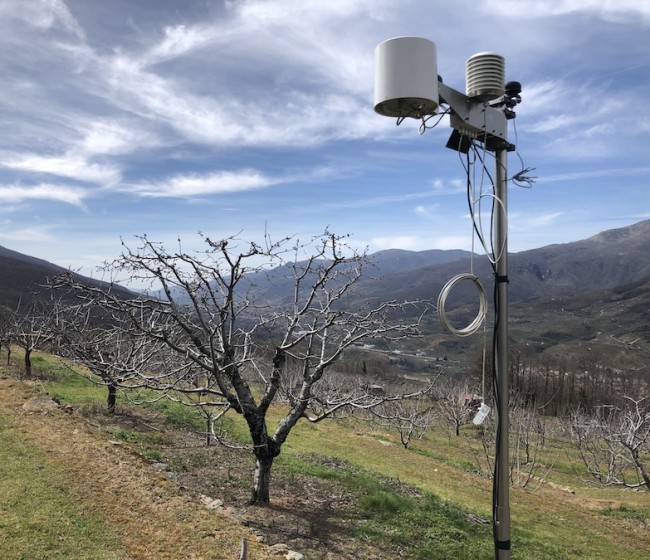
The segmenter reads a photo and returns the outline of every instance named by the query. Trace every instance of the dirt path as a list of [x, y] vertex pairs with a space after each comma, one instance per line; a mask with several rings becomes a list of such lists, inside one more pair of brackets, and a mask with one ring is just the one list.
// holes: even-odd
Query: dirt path
[[50, 459], [63, 467], [69, 478], [72, 494], [82, 503], [88, 504], [105, 517], [134, 560], [166, 560], [239, 559], [242, 538], [246, 537], [249, 541], [248, 559], [261, 560], [272, 558], [266, 547], [255, 542], [246, 528], [221, 513], [208, 510], [193, 498], [180, 494], [177, 486], [145, 461], [136, 457], [121, 445], [108, 439], [106, 432], [76, 414], [59, 409], [48, 412], [25, 412], [22, 407], [36, 392], [36, 388], [8, 379], [0, 379], [0, 414], [8, 418], [12, 428], [18, 431], [30, 442], [45, 452]]

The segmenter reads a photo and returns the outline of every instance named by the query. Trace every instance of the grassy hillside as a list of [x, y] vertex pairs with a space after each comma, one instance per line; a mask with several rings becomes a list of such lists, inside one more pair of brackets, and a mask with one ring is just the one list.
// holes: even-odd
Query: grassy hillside
[[[440, 425], [405, 450], [394, 433], [356, 420], [300, 425], [288, 441], [274, 469], [271, 492], [273, 505], [266, 509], [246, 507], [254, 463], [248, 451], [205, 445], [189, 432], [201, 426], [186, 410], [165, 404], [150, 408], [119, 406], [115, 418], [101, 412], [105, 392], [63, 369], [54, 358], [39, 355], [34, 363], [41, 381], [18, 382], [6, 367], [0, 381], [0, 428], [2, 464], [7, 465], [0, 483], [1, 503], [20, 503], [20, 509], [0, 508], [0, 556], [9, 558], [235, 558], [243, 535], [252, 542], [248, 558], [264, 558], [270, 553], [264, 544], [286, 543], [309, 559], [344, 558], [447, 558], [489, 559], [493, 557], [490, 525], [491, 483], [478, 467], [479, 447], [475, 431], [467, 427], [459, 438]], [[650, 493], [599, 487], [587, 479], [571, 446], [559, 437], [553, 440], [547, 461], [554, 465], [547, 482], [535, 490], [516, 488], [511, 490], [513, 559], [646, 559], [650, 553]], [[69, 414], [59, 409], [47, 415], [22, 413], [21, 405], [29, 396], [46, 391], [73, 408]], [[225, 508], [212, 512], [201, 505], [201, 494], [223, 500]], [[11, 489], [36, 484], [28, 493], [36, 499], [19, 499]], [[243, 427], [233, 420], [228, 429], [243, 441]], [[42, 502], [51, 503], [54, 512], [38, 518]], [[76, 548], [84, 553], [66, 555]]]

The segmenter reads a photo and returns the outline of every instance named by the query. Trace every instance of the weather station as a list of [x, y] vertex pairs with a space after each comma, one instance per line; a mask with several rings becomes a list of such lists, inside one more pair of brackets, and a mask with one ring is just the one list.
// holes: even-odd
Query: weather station
[[[492, 382], [496, 424], [492, 509], [495, 558], [505, 560], [511, 557], [509, 486], [509, 435], [508, 328], [508, 250], [507, 227], [507, 187], [509, 181], [519, 186], [530, 186], [534, 179], [524, 175], [531, 169], [524, 169], [509, 178], [507, 172], [507, 155], [516, 149], [508, 140], [508, 123], [516, 117], [514, 107], [521, 102], [521, 85], [517, 82], [505, 82], [505, 64], [503, 56], [487, 52], [475, 54], [466, 61], [466, 92], [462, 93], [446, 85], [438, 75], [436, 44], [427, 39], [416, 37], [398, 37], [381, 42], [375, 49], [375, 74], [374, 109], [378, 114], [397, 119], [398, 125], [408, 118], [420, 120], [420, 134], [436, 126], [446, 115], [453, 130], [446, 146], [458, 152], [467, 173], [468, 200], [472, 219], [472, 235], [479, 239], [491, 263], [494, 275], [494, 319], [492, 343], [493, 361]], [[471, 272], [453, 277], [442, 290], [438, 299], [438, 314], [442, 323], [456, 336], [469, 336], [478, 330], [486, 318], [487, 298], [480, 282]], [[466, 280], [472, 282], [478, 290], [480, 303], [477, 316], [466, 328], [454, 328], [446, 319], [445, 306], [446, 296], [455, 285]], [[491, 208], [491, 231], [485, 236], [476, 209], [486, 197]], [[474, 420], [475, 425], [481, 423], [490, 409], [484, 402]], [[476, 173], [471, 167], [480, 165], [480, 181], [471, 182]], [[494, 158], [494, 173], [488, 170], [486, 164], [489, 158]]]

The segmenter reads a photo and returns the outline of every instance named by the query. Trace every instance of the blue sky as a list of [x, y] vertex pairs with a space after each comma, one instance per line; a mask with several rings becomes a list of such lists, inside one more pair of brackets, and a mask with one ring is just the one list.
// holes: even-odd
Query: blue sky
[[[233, 0], [108, 0], [0, 0], [0, 245], [85, 272], [120, 253], [120, 237], [130, 243], [137, 234], [171, 245], [180, 236], [187, 251], [200, 247], [199, 230], [214, 238], [234, 235], [256, 241], [264, 235], [311, 237], [328, 228], [373, 251], [396, 247], [410, 250], [472, 248], [463, 168], [456, 153], [444, 147], [450, 132], [446, 122], [420, 136], [416, 120], [400, 124], [373, 113], [374, 47], [394, 36], [424, 36], [438, 45], [438, 71], [448, 85], [464, 92], [465, 60], [474, 53], [493, 50], [506, 58], [506, 79], [521, 81], [523, 102], [517, 108], [517, 148], [538, 180], [532, 189], [509, 187], [510, 251], [567, 242], [650, 218], [650, 113], [650, 1], [640, 0]], [[517, 156], [510, 155], [510, 171], [520, 166]]]

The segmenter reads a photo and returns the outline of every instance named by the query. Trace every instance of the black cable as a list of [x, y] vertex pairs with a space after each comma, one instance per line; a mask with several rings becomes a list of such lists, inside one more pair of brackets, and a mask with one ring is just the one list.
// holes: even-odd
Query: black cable
[[[492, 343], [492, 376], [493, 400], [497, 418], [495, 436], [496, 451], [494, 456], [493, 473], [492, 502], [493, 506], [492, 515], [492, 527], [495, 559], [497, 559], [499, 547], [498, 528], [499, 520], [498, 516], [499, 504], [499, 471], [500, 463], [498, 451], [502, 440], [502, 426], [499, 420], [499, 413], [501, 409], [500, 394], [500, 385], [497, 373], [497, 351], [499, 336], [499, 327], [501, 319], [500, 309], [499, 284], [507, 279], [499, 278], [496, 262], [489, 258], [494, 274], [493, 306], [495, 310]], [[473, 229], [483, 247], [487, 249], [482, 233], [476, 222], [472, 197], [472, 167], [477, 160], [481, 163], [482, 171], [488, 178], [494, 195], [496, 195], [494, 181], [485, 164], [486, 163], [474, 141], [471, 140], [471, 156], [468, 149], [465, 162], [459, 150], [459, 156], [467, 177], [466, 185], [467, 189], [467, 198]], [[493, 195], [491, 218], [491, 232], [492, 250], [494, 253], [494, 214], [497, 202]]]
[[[425, 117], [423, 116], [419, 117], [421, 122], [418, 129], [418, 132], [421, 136], [426, 130], [435, 128], [440, 122], [444, 116], [450, 114], [450, 109], [448, 108], [441, 112], [438, 116], [438, 118], [433, 125], [428, 125], [427, 122], [436, 115], [435, 114], [429, 115]], [[397, 117], [396, 122], [396, 126], [400, 126], [409, 115], [406, 115]], [[414, 118], [419, 118], [414, 115], [410, 115]]]
[[471, 150], [474, 156], [474, 161], [470, 161], [469, 150], [466, 155], [467, 164], [463, 166], [467, 174], [467, 194], [469, 210], [471, 215], [473, 228], [483, 248], [487, 251], [488, 249], [481, 231], [476, 223], [473, 202], [471, 198], [472, 183], [471, 182], [471, 168], [477, 160], [481, 162], [483, 172], [488, 177], [493, 194], [492, 199], [492, 207], [490, 215], [490, 245], [492, 249], [492, 258], [488, 259], [495, 274], [496, 274], [496, 266], [494, 248], [494, 218], [495, 206], [498, 202], [495, 196], [495, 190], [494, 181], [490, 173], [485, 164], [485, 160], [481, 155], [473, 140], [471, 143]]
[[432, 129], [436, 127], [440, 122], [444, 116], [450, 113], [449, 108], [440, 113], [439, 117], [433, 125], [427, 125], [427, 122], [435, 115], [430, 115], [426, 117], [422, 117], [420, 125], [418, 131], [421, 136], [428, 129]]
[[498, 336], [500, 320], [499, 289], [496, 272], [495, 270], [495, 277], [493, 297], [493, 303], [495, 311], [492, 344], [492, 369], [493, 397], [497, 419], [495, 437], [495, 455], [493, 467], [493, 478], [492, 501], [493, 506], [492, 517], [492, 523], [495, 560], [498, 558], [498, 527], [499, 521], [498, 517], [499, 499], [499, 453], [502, 431], [499, 411], [501, 410], [500, 393], [500, 388], [497, 367], [497, 358]]
[[[493, 270], [494, 278], [493, 302], [494, 308], [494, 325], [492, 341], [492, 376], [493, 400], [497, 418], [495, 434], [495, 451], [493, 467], [493, 476], [492, 499], [493, 506], [492, 515], [492, 525], [494, 549], [494, 558], [498, 560], [499, 548], [499, 507], [500, 483], [499, 479], [500, 463], [499, 452], [503, 437], [503, 427], [500, 421], [500, 412], [502, 404], [500, 398], [500, 384], [497, 365], [499, 338], [499, 327], [502, 319], [500, 309], [499, 283], [507, 282], [507, 278], [499, 277], [495, 258], [489, 258]], [[499, 210], [496, 206], [501, 203], [496, 198], [494, 179], [486, 167], [486, 162], [474, 140], [471, 140], [471, 156], [468, 149], [465, 162], [459, 149], [460, 160], [466, 173], [467, 198], [473, 229], [483, 247], [487, 250], [484, 238], [475, 218], [474, 205], [472, 198], [472, 168], [477, 161], [481, 163], [483, 173], [487, 176], [492, 189], [492, 205], [490, 225], [490, 236], [492, 252], [494, 257], [494, 229], [495, 211]]]
[[[492, 190], [493, 195], [492, 200], [492, 206], [490, 224], [490, 245], [492, 249], [492, 258], [490, 260], [492, 267], [496, 274], [496, 255], [494, 248], [494, 227], [495, 205], [501, 201], [497, 200], [496, 196], [494, 180], [490, 172], [487, 167], [486, 162], [478, 148], [476, 147], [475, 142], [472, 142], [472, 148], [475, 153], [476, 157], [481, 163], [483, 172], [488, 177]], [[499, 248], [499, 253], [501, 252], [503, 248]], [[484, 149], [482, 153], [486, 153]]]
[[[470, 159], [470, 150], [466, 154], [466, 164], [462, 158], [462, 152], [458, 150], [460, 160], [466, 173], [466, 189], [468, 206], [472, 222], [472, 227], [482, 246], [486, 248], [485, 242], [481, 232], [476, 223], [473, 205], [473, 201], [471, 197], [472, 189], [471, 168], [473, 163]], [[462, 142], [462, 136], [459, 142]]]
[[[480, 230], [477, 225], [474, 215], [473, 201], [471, 197], [472, 190], [471, 167], [473, 163], [470, 159], [470, 152], [468, 151], [466, 155], [467, 162], [466, 167], [463, 163], [466, 173], [467, 177], [466, 185], [467, 189], [467, 198], [470, 215], [472, 219], [472, 223], [473, 229], [479, 240], [481, 244], [484, 248], [486, 247], [484, 239]], [[461, 157], [461, 163], [462, 161], [462, 155]]]
[[[516, 149], [515, 152], [521, 164], [521, 170], [514, 174], [509, 180], [516, 186], [522, 188], [532, 188], [532, 185], [537, 181], [537, 177], [526, 175], [536, 169], [533, 167], [527, 167], [518, 149]], [[515, 133], [515, 147], [518, 143], [518, 134], [515, 119], [512, 120], [514, 135]]]

